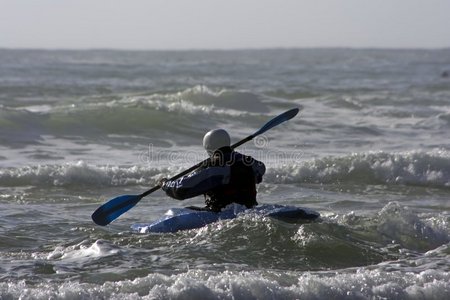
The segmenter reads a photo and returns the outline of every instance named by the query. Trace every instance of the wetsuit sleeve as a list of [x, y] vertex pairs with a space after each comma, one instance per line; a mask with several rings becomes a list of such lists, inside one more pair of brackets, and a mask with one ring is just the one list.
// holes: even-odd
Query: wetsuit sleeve
[[263, 162], [256, 160], [254, 160], [254, 162], [252, 165], [253, 171], [255, 175], [256, 183], [258, 184], [262, 182], [262, 178], [265, 173], [266, 169], [265, 165]]
[[224, 167], [212, 167], [200, 170], [197, 171], [173, 181], [169, 181], [165, 182], [162, 188], [166, 193], [169, 196], [178, 200], [182, 200], [203, 194], [219, 186], [229, 183], [230, 177], [230, 166]]

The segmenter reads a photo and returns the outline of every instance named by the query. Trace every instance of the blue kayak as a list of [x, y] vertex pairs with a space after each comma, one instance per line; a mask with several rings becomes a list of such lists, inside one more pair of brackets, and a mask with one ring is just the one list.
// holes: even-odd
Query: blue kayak
[[132, 225], [131, 229], [136, 232], [143, 233], [154, 232], [159, 233], [176, 232], [181, 230], [185, 230], [199, 228], [211, 223], [221, 220], [233, 219], [242, 214], [257, 214], [263, 216], [267, 216], [289, 222], [311, 221], [319, 218], [320, 214], [317, 212], [307, 208], [291, 206], [277, 205], [262, 205], [249, 209], [244, 206], [236, 204], [233, 204], [226, 207], [225, 209], [218, 213], [207, 211], [188, 208], [173, 208], [167, 211], [165, 215], [159, 219], [151, 223], [141, 223]]

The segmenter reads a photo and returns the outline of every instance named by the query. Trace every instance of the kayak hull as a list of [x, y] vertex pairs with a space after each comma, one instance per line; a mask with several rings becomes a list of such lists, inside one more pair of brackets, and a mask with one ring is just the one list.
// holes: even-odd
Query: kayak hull
[[275, 205], [262, 205], [249, 209], [244, 206], [236, 204], [233, 204], [226, 207], [225, 209], [218, 213], [207, 211], [196, 210], [188, 208], [173, 208], [167, 211], [165, 215], [159, 219], [151, 223], [143, 223], [133, 224], [131, 227], [132, 230], [139, 233], [145, 233], [154, 232], [159, 233], [176, 232], [182, 230], [188, 230], [202, 227], [208, 224], [222, 220], [233, 219], [242, 214], [256, 214], [270, 217], [289, 222], [311, 221], [321, 217], [319, 213], [313, 210], [306, 208], [293, 206]]

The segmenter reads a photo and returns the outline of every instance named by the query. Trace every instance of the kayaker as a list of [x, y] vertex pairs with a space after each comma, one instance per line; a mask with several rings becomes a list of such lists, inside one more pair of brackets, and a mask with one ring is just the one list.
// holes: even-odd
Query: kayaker
[[244, 205], [249, 208], [257, 205], [256, 196], [256, 184], [260, 183], [265, 172], [265, 164], [249, 156], [244, 155], [231, 149], [230, 144], [230, 137], [227, 131], [223, 129], [215, 129], [206, 133], [203, 139], [203, 145], [208, 154], [211, 158], [210, 162], [188, 175], [172, 181], [165, 179], [161, 180], [160, 184], [162, 189], [169, 196], [176, 199], [181, 200], [201, 195], [205, 195], [206, 208], [202, 208], [190, 207], [195, 209], [219, 212], [223, 208], [232, 203]]

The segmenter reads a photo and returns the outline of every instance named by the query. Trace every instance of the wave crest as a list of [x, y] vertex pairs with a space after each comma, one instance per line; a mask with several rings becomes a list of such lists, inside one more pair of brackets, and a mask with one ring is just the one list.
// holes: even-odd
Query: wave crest
[[315, 159], [303, 162], [298, 162], [288, 165], [284, 165], [270, 170], [266, 177], [269, 182], [278, 183], [321, 183], [325, 184], [348, 183], [371, 184], [397, 184], [427, 186], [442, 187], [450, 187], [450, 153], [445, 150], [437, 150], [428, 152], [417, 151], [396, 153], [382, 152], [384, 151], [365, 153], [355, 153], [339, 157], [328, 157]]
[[22, 137], [25, 132], [32, 132], [36, 135], [59, 135], [63, 134], [85, 136], [94, 136], [105, 133], [130, 134], [138, 134], [147, 135], [150, 131], [153, 136], [160, 134], [162, 130], [182, 136], [189, 136], [194, 132], [213, 127], [226, 121], [240, 122], [245, 118], [246, 123], [253, 121], [249, 117], [255, 118], [255, 122], [259, 123], [258, 117], [262, 114], [268, 114], [271, 110], [259, 95], [248, 92], [240, 91], [223, 90], [216, 92], [205, 86], [196, 86], [179, 92], [144, 95], [120, 95], [88, 98], [81, 103], [63, 103], [48, 105], [31, 105], [19, 107], [0, 107], [0, 139], [4, 136], [7, 141], [16, 140], [17, 136]]
[[134, 166], [129, 167], [111, 166], [95, 166], [89, 165], [82, 161], [73, 163], [69, 163], [62, 165], [46, 165], [30, 166], [19, 168], [12, 168], [0, 170], [0, 185], [5, 186], [24, 186], [28, 185], [41, 186], [73, 186], [77, 185], [86, 186], [112, 186], [145, 185], [154, 184], [161, 178], [161, 174], [167, 173], [171, 170], [167, 168], [149, 168]]
[[[396, 185], [395, 184], [444, 188], [450, 188], [450, 153], [444, 149], [427, 152], [416, 151], [412, 152], [392, 153], [385, 152], [355, 153], [344, 156], [319, 158], [305, 161], [300, 161], [273, 167], [268, 166], [268, 170], [263, 182], [271, 184], [294, 184], [309, 183], [332, 184], [349, 183], [359, 185], [382, 184]], [[94, 186], [111, 186], [150, 185], [154, 184], [163, 177], [167, 177], [182, 171], [182, 166], [161, 167], [131, 166], [96, 166], [81, 161], [59, 165], [42, 165], [17, 168], [11, 168], [0, 170], [0, 186], [23, 186], [27, 185], [44, 186], [69, 186], [73, 185]]]

